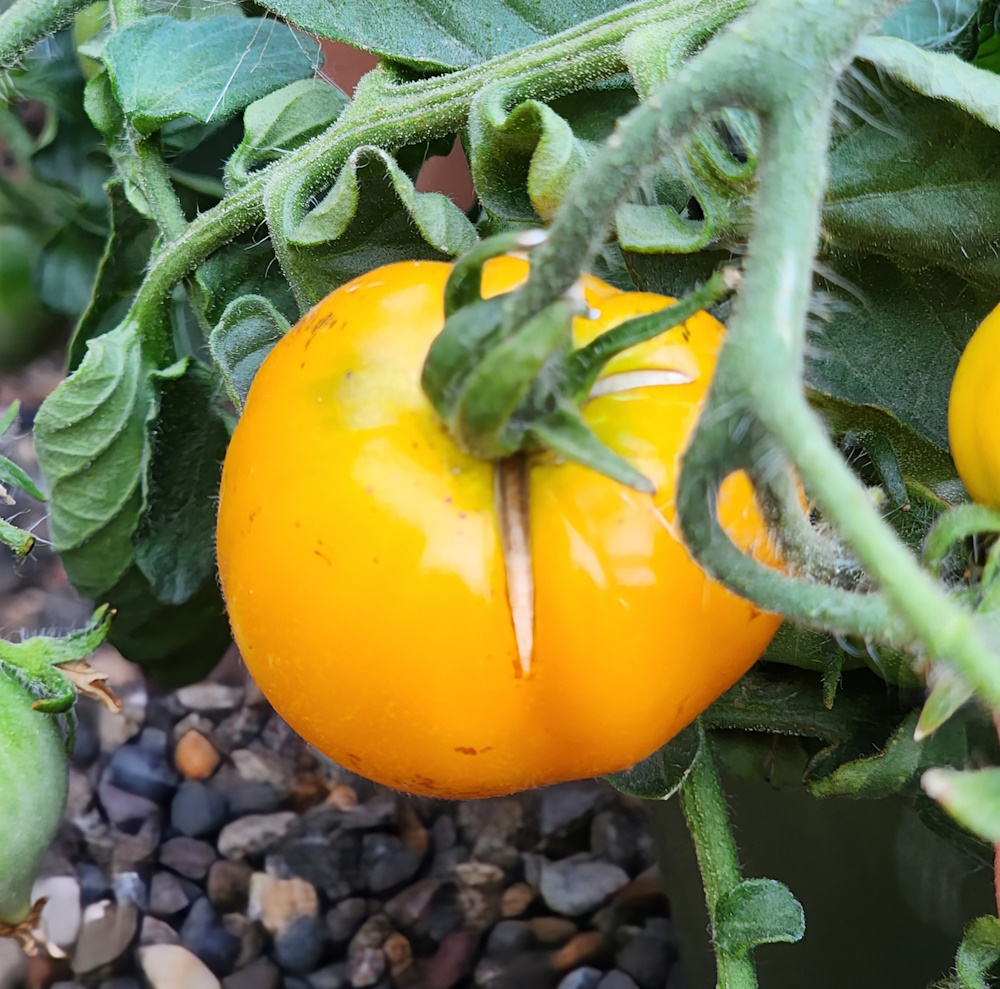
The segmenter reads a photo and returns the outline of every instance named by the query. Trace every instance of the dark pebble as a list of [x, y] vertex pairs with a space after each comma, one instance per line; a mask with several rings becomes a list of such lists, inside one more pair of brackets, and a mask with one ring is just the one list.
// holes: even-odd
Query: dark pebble
[[653, 861], [653, 853], [651, 837], [640, 813], [616, 808], [601, 811], [595, 815], [591, 824], [590, 837], [591, 853], [598, 857], [612, 862], [633, 875], [641, 871]]
[[170, 797], [178, 785], [179, 777], [175, 770], [168, 763], [165, 751], [161, 752], [141, 745], [130, 744], [121, 747], [112, 754], [108, 764], [110, 772], [110, 782], [124, 791], [155, 801], [164, 801]]
[[336, 830], [328, 834], [294, 834], [282, 842], [276, 851], [291, 874], [307, 880], [333, 902], [344, 898], [363, 887], [362, 864], [362, 839], [358, 833]]
[[349, 830], [371, 830], [391, 827], [397, 824], [398, 810], [395, 798], [378, 795], [363, 803], [359, 804], [350, 810], [341, 812], [341, 818], [340, 823], [343, 828]]
[[204, 962], [206, 966], [219, 976], [229, 973], [234, 966], [240, 953], [240, 939], [226, 931], [221, 924], [215, 909], [207, 898], [202, 897], [193, 904], [180, 930], [181, 942]]
[[97, 787], [97, 796], [108, 820], [117, 827], [134, 834], [147, 819], [158, 812], [158, 804], [148, 798], [137, 795], [114, 785], [110, 779], [110, 770], [105, 770]]
[[[165, 758], [168, 750], [169, 738], [167, 731], [162, 728], [146, 726], [141, 732], [138, 739], [138, 746], [152, 756]], [[149, 711], [155, 709], [154, 704]]]
[[268, 958], [258, 958], [250, 964], [226, 977], [222, 981], [222, 989], [278, 989], [282, 984], [281, 974], [276, 966]]
[[550, 787], [542, 791], [539, 815], [539, 823], [542, 836], [547, 839], [568, 835], [574, 831], [578, 832], [588, 827], [594, 810], [605, 798], [605, 790], [597, 784], [590, 782], [573, 782]]
[[76, 870], [81, 892], [81, 905], [85, 907], [90, 904], [107, 898], [112, 890], [110, 880], [100, 867], [92, 863], [83, 862], [77, 865]]
[[365, 835], [362, 852], [362, 867], [370, 890], [377, 894], [401, 885], [411, 879], [419, 868], [424, 856], [420, 853], [408, 847], [397, 837], [377, 833]]
[[650, 918], [646, 923], [646, 928], [628, 940], [618, 953], [615, 960], [616, 967], [631, 976], [641, 989], [661, 989], [676, 958], [670, 921], [664, 918]]
[[346, 963], [335, 963], [318, 970], [308, 976], [308, 984], [311, 989], [346, 989], [350, 984], [348, 969]]
[[200, 880], [205, 878], [211, 865], [217, 857], [215, 849], [206, 842], [184, 836], [170, 839], [160, 847], [160, 863], [190, 879]]
[[219, 769], [210, 780], [209, 786], [225, 798], [233, 817], [240, 817], [252, 814], [269, 814], [282, 809], [285, 803], [285, 796], [268, 783], [260, 782], [249, 782], [242, 779], [233, 767], [227, 765]]
[[212, 863], [208, 874], [206, 890], [209, 898], [218, 909], [223, 912], [242, 911], [246, 909], [252, 868], [244, 862], [219, 859]]
[[325, 943], [325, 929], [322, 921], [314, 916], [300, 916], [287, 925], [276, 937], [274, 943], [274, 957], [282, 969], [298, 974], [305, 974], [315, 969], [323, 954]]
[[198, 837], [211, 834], [219, 830], [226, 821], [228, 810], [226, 798], [222, 794], [200, 782], [192, 781], [181, 784], [174, 797], [171, 806], [171, 823], [174, 829], [189, 837]]
[[98, 712], [95, 703], [85, 703], [82, 698], [76, 705], [74, 709], [77, 715], [77, 720], [74, 746], [71, 758], [73, 767], [84, 769], [93, 764], [100, 754], [100, 741], [97, 725]]
[[141, 989], [141, 985], [137, 979], [125, 976], [113, 978], [101, 982], [98, 989]]
[[627, 974], [619, 970], [612, 970], [604, 975], [598, 985], [598, 989], [639, 989], [634, 980]]
[[582, 915], [597, 908], [628, 883], [629, 877], [621, 868], [610, 863], [585, 857], [574, 858], [555, 862], [547, 861], [542, 864], [540, 888], [546, 903], [553, 911], [570, 917]]
[[496, 924], [490, 933], [486, 945], [486, 954], [491, 957], [502, 960], [511, 958], [533, 946], [535, 942], [534, 934], [529, 924], [523, 921], [513, 920], [503, 920]]
[[568, 973], [560, 982], [557, 989], [596, 989], [602, 979], [603, 973], [598, 969], [591, 967], [583, 967]]
[[330, 939], [336, 944], [345, 943], [351, 939], [366, 918], [368, 913], [367, 902], [361, 898], [350, 898], [341, 901], [333, 906], [326, 914], [325, 921]]
[[197, 886], [170, 872], [163, 871], [155, 874], [151, 880], [148, 909], [153, 916], [166, 919], [174, 916], [187, 908], [199, 895]]

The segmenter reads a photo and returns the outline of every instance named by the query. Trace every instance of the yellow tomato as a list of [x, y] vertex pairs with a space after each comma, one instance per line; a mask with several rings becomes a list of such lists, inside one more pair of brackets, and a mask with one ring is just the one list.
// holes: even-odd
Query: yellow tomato
[[962, 355], [952, 385], [949, 403], [949, 437], [952, 455], [959, 474], [967, 490], [975, 501], [1000, 509], [1000, 307], [996, 307], [986, 318], [976, 331]]
[[[339, 288], [314, 308], [276, 346], [256, 376], [225, 460], [218, 523], [219, 568], [235, 639], [254, 678], [281, 715], [305, 738], [340, 764], [391, 787], [422, 794], [459, 798], [487, 796], [629, 768], [671, 738], [754, 664], [780, 623], [706, 577], [684, 549], [675, 524], [674, 492], [681, 451], [697, 420], [725, 330], [705, 312], [613, 360], [602, 377], [649, 369], [674, 370], [679, 383], [640, 386], [591, 398], [583, 413], [596, 434], [656, 483], [656, 495], [641, 494], [590, 470], [543, 453], [532, 458], [529, 480], [530, 545], [534, 580], [534, 645], [529, 672], [523, 673], [515, 640], [495, 498], [495, 465], [466, 455], [454, 444], [420, 388], [421, 368], [430, 344], [443, 325], [443, 291], [451, 266], [434, 261], [385, 265]], [[648, 293], [622, 292], [590, 276], [582, 280], [587, 300], [600, 316], [574, 321], [577, 345], [632, 317], [664, 308], [673, 300]], [[776, 560], [744, 474], [730, 476], [720, 496], [720, 518], [735, 541], [769, 563]], [[509, 291], [526, 278], [527, 264], [505, 256], [485, 268], [484, 296]]]

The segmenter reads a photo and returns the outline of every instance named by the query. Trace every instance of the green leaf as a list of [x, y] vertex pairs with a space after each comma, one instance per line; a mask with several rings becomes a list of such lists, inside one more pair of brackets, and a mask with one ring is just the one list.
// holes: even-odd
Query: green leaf
[[197, 270], [197, 281], [202, 291], [204, 306], [203, 314], [209, 326], [217, 325], [230, 303], [246, 295], [258, 295], [267, 298], [286, 321], [292, 322], [298, 319], [299, 311], [289, 286], [276, 260], [274, 251], [269, 239], [254, 243], [241, 238], [216, 252]]
[[607, 776], [606, 780], [619, 791], [642, 799], [665, 800], [676, 794], [688, 776], [700, 749], [700, 733], [695, 726], [688, 726], [655, 753], [633, 767]]
[[215, 576], [207, 580], [193, 597], [181, 605], [168, 605], [158, 600], [139, 569], [132, 566], [106, 596], [118, 610], [109, 640], [126, 658], [141, 665], [151, 678], [165, 688], [174, 688], [203, 679], [219, 661], [230, 644], [229, 624]]
[[326, 0], [321, 4], [308, 0], [267, 0], [264, 6], [312, 34], [346, 43], [421, 69], [435, 70], [470, 66], [510, 52], [626, 5], [622, 0], [534, 0], [526, 13], [523, 5], [504, 0], [478, 0], [474, 6], [438, 3], [433, 0], [396, 0], [390, 7], [380, 0]]
[[635, 106], [638, 100], [632, 87], [582, 91], [547, 105], [535, 100], [523, 101], [508, 112], [511, 91], [507, 83], [486, 88], [473, 102], [469, 114], [467, 146], [476, 192], [485, 209], [495, 218], [510, 223], [537, 223], [539, 218], [550, 220], [571, 182], [610, 133], [617, 119]]
[[972, 921], [965, 929], [962, 941], [956, 954], [955, 965], [959, 982], [956, 989], [990, 989], [990, 984], [986, 980], [987, 975], [1000, 959], [1000, 920], [993, 916], [983, 916]]
[[[209, 30], [200, 20], [182, 21], [163, 15], [146, 16], [112, 33], [99, 55], [107, 68], [112, 86], [124, 114], [140, 134], [149, 135], [170, 120], [186, 115], [202, 122], [225, 119], [276, 88], [314, 74], [320, 64], [318, 45], [292, 28], [268, 18], [212, 17]], [[152, 60], [158, 66], [155, 72], [148, 71]]]
[[927, 769], [922, 778], [922, 786], [927, 795], [938, 802], [962, 825], [975, 834], [992, 843], [1000, 842], [1000, 768], [963, 771], [944, 768]]
[[[978, 10], [979, 0], [912, 0], [891, 14], [882, 25], [881, 32], [907, 41], [924, 48], [942, 48], [956, 39], [974, 18]], [[880, 42], [885, 39], [871, 39]]]
[[244, 114], [245, 137], [226, 164], [224, 172], [226, 188], [231, 191], [241, 188], [251, 178], [252, 172], [296, 149], [318, 134], [335, 121], [350, 100], [339, 88], [323, 79], [302, 79], [249, 104]]
[[36, 499], [44, 501], [46, 496], [37, 486], [26, 472], [7, 458], [0, 454], [0, 486], [6, 486], [21, 489]]
[[181, 604], [192, 598], [215, 571], [214, 534], [217, 495], [228, 438], [224, 424], [213, 411], [215, 383], [205, 368], [190, 361], [183, 375], [163, 382], [160, 388], [160, 405], [149, 473], [149, 506], [144, 514], [134, 543], [134, 559], [158, 599], [168, 604]]
[[[840, 402], [872, 410], [865, 428], [889, 427], [900, 460], [903, 471], [930, 481], [954, 474], [948, 458], [947, 411], [950, 384], [962, 350], [987, 309], [960, 279], [940, 270], [903, 270], [888, 260], [870, 256], [840, 258], [837, 271], [850, 288], [830, 287], [830, 295], [838, 302], [830, 317], [813, 336], [806, 368], [807, 380], [817, 401], [832, 409]], [[892, 427], [893, 419], [914, 435], [911, 439]], [[930, 443], [939, 451], [936, 457], [926, 448]]]
[[810, 789], [817, 797], [844, 796], [879, 798], [896, 793], [910, 782], [917, 771], [921, 760], [921, 744], [915, 741], [913, 736], [918, 714], [913, 711], [903, 722], [879, 754], [844, 764], [828, 776], [812, 783]]
[[145, 274], [158, 233], [155, 224], [134, 209], [126, 196], [121, 182], [112, 182], [108, 188], [110, 223], [107, 239], [98, 269], [92, 297], [77, 326], [70, 345], [69, 368], [72, 372], [83, 360], [89, 340], [113, 329], [125, 317], [133, 297]]
[[985, 256], [1000, 234], [1000, 78], [965, 64], [955, 56], [925, 53], [898, 39], [882, 38], [864, 42], [882, 56], [893, 55], [891, 72], [916, 63], [924, 69], [914, 80], [932, 92], [925, 96], [901, 89], [891, 97], [890, 110], [871, 97], [858, 108], [863, 113], [887, 117], [885, 127], [875, 127], [859, 116], [839, 131], [831, 154], [829, 187], [823, 216], [828, 238], [841, 250], [845, 248], [895, 255], [904, 254], [925, 263], [948, 264], [961, 274], [972, 256]]
[[156, 398], [151, 378], [155, 370], [143, 355], [137, 326], [127, 322], [115, 330], [90, 341], [86, 355], [75, 372], [55, 389], [39, 410], [35, 422], [35, 441], [40, 464], [51, 493], [51, 529], [53, 542], [75, 587], [84, 595], [98, 597], [122, 576], [132, 563], [132, 538], [145, 502], [144, 474], [149, 455], [147, 426], [156, 415]]
[[271, 348], [288, 330], [289, 324], [267, 299], [260, 296], [244, 296], [230, 304], [210, 336], [209, 344], [212, 355], [223, 378], [228, 392], [237, 409], [241, 414], [252, 381]]
[[714, 928], [718, 949], [733, 954], [742, 954], [761, 944], [799, 941], [805, 933], [805, 916], [801, 905], [785, 885], [771, 879], [749, 879], [743, 881], [723, 896], [717, 905]]
[[35, 288], [38, 298], [53, 310], [74, 317], [80, 316], [88, 306], [97, 273], [97, 263], [103, 248], [103, 237], [75, 225], [67, 225], [44, 247], [39, 258], [35, 274]]
[[336, 182], [319, 204], [288, 235], [287, 256], [282, 256], [282, 266], [301, 295], [300, 305], [311, 305], [348, 280], [390, 262], [413, 259], [446, 259], [462, 253], [476, 244], [477, 236], [472, 223], [450, 199], [438, 193], [417, 193], [412, 182], [385, 151], [367, 145], [351, 153]]

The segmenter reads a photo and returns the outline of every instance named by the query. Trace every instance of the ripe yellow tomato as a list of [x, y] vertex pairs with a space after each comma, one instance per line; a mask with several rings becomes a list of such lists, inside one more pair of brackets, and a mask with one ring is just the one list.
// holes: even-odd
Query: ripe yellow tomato
[[[218, 566], [235, 638], [254, 678], [281, 715], [306, 739], [339, 763], [374, 780], [410, 792], [454, 798], [481, 797], [616, 771], [634, 765], [672, 737], [745, 672], [762, 653], [781, 621], [706, 578], [681, 544], [675, 522], [674, 492], [681, 450], [696, 421], [725, 331], [705, 312], [613, 360], [603, 375], [605, 394], [589, 399], [583, 413], [596, 434], [657, 484], [651, 497], [546, 452], [532, 457], [529, 479], [529, 525], [534, 583], [534, 645], [529, 672], [523, 672], [515, 640], [495, 498], [495, 465], [466, 455], [453, 442], [420, 388], [421, 368], [430, 344], [443, 325], [443, 291], [451, 266], [435, 261], [385, 265], [339, 288], [314, 308], [276, 346], [256, 376], [225, 460], [218, 521]], [[625, 292], [587, 276], [582, 287], [598, 318], [574, 320], [577, 345], [630, 318], [663, 308], [673, 301], [659, 295]], [[776, 560], [745, 474], [729, 477], [720, 496], [720, 519], [736, 542], [769, 563]], [[487, 263], [483, 295], [507, 292], [526, 278], [527, 263], [506, 256]], [[626, 371], [671, 369], [679, 382], [615, 390]]]
[[967, 490], [975, 501], [1000, 509], [1000, 305], [986, 317], [974, 334], [962, 355], [952, 385], [949, 403], [949, 437], [952, 455], [959, 474]]

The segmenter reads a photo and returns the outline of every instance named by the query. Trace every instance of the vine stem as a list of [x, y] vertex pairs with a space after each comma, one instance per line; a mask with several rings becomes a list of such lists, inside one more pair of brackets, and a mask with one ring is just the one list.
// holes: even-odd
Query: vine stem
[[[552, 99], [589, 83], [610, 79], [627, 70], [621, 45], [634, 29], [708, 11], [727, 11], [733, 18], [748, 5], [746, 0], [639, 0], [628, 6], [515, 52], [445, 75], [403, 83], [394, 82], [384, 70], [377, 69], [365, 76], [352, 103], [328, 129], [293, 153], [255, 173], [248, 183], [190, 223], [182, 236], [159, 252], [136, 298], [132, 313], [139, 325], [151, 326], [168, 291], [211, 253], [265, 219], [265, 193], [269, 227], [280, 261], [290, 231], [306, 211], [309, 196], [335, 177], [353, 150], [367, 144], [393, 149], [456, 132], [465, 126], [474, 99], [495, 83], [508, 87], [512, 99]], [[310, 301], [291, 273], [291, 284], [304, 308]]]
[[698, 752], [679, 793], [682, 811], [694, 844], [703, 884], [715, 948], [718, 989], [756, 989], [757, 983], [754, 962], [749, 951], [738, 954], [722, 950], [717, 940], [717, 908], [722, 899], [742, 881], [740, 866], [718, 773], [705, 730], [699, 719], [697, 726], [699, 738]]
[[92, 0], [19, 0], [0, 15], [0, 70], [12, 68], [21, 56], [30, 50], [38, 40], [53, 33], [70, 22], [76, 14], [89, 4]]

